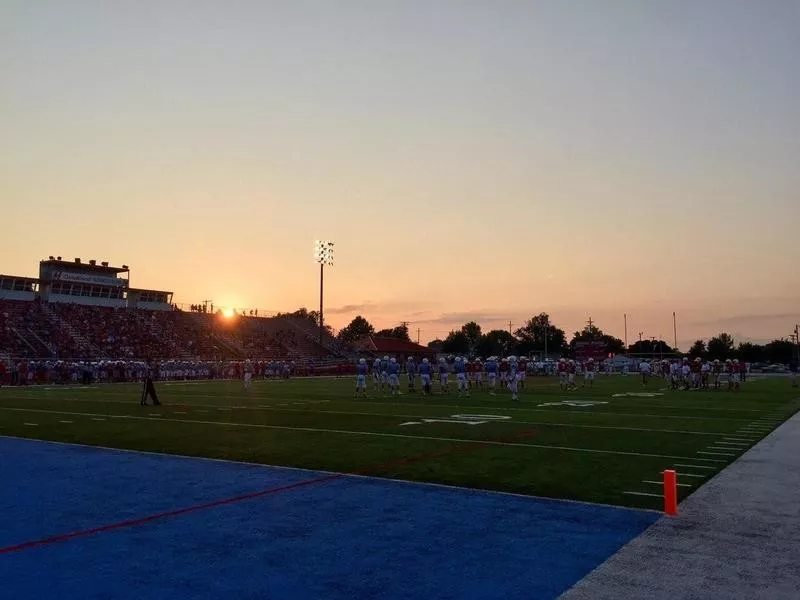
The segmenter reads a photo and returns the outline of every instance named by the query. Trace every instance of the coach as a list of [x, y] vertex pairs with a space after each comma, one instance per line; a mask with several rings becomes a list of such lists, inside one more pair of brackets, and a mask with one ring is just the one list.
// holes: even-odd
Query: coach
[[161, 405], [156, 392], [154, 384], [154, 379], [157, 374], [157, 366], [150, 360], [148, 360], [145, 369], [140, 405], [145, 406], [149, 397], [152, 399], [152, 403], [155, 407]]

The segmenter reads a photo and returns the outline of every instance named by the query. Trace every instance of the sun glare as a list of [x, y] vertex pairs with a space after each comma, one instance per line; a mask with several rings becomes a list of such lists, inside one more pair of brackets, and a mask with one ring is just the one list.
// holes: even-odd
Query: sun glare
[[229, 308], [225, 308], [227, 309], [223, 309], [223, 316], [226, 318], [232, 318], [234, 315], [234, 310]]

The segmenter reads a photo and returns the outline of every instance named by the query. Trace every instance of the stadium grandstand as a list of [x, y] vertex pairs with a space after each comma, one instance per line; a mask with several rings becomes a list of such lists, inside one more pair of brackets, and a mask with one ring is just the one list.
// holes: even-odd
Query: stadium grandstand
[[0, 274], [0, 358], [36, 360], [207, 360], [211, 361], [252, 359], [315, 362], [319, 364], [349, 358], [348, 354], [327, 331], [320, 341], [318, 326], [308, 320], [289, 317], [271, 317], [237, 314], [232, 317], [201, 311], [184, 311], [172, 302], [173, 292], [131, 287], [129, 266], [114, 267], [105, 262], [75, 258], [72, 262], [51, 256], [39, 263], [39, 278]]

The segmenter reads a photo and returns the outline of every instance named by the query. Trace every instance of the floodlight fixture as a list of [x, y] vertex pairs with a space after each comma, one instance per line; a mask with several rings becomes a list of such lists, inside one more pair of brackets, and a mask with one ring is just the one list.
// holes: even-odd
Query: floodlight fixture
[[315, 240], [315, 248], [314, 255], [316, 263], [323, 265], [332, 266], [334, 261], [334, 242], [330, 241]]

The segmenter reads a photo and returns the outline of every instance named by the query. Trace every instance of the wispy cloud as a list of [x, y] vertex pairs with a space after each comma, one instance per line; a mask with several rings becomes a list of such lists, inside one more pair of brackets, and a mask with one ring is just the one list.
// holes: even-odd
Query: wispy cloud
[[774, 323], [778, 321], [784, 321], [790, 324], [800, 321], [800, 313], [783, 313], [781, 314], [745, 314], [693, 322], [689, 324], [696, 327], [701, 327], [718, 326], [722, 327], [727, 326], [737, 326], [743, 324], [753, 325], [770, 323]]
[[327, 308], [325, 310], [327, 314], [340, 314], [344, 315], [355, 314], [362, 314], [368, 319], [373, 315], [382, 315], [386, 313], [401, 313], [409, 318], [413, 318], [431, 314], [430, 310], [424, 308], [428, 303], [417, 301], [395, 300], [377, 302], [369, 300], [366, 300], [359, 303], [342, 305], [342, 306]]
[[368, 302], [357, 304], [349, 304], [337, 307], [324, 309], [329, 314], [351, 314], [365, 312], [370, 310], [374, 310], [376, 305]]

